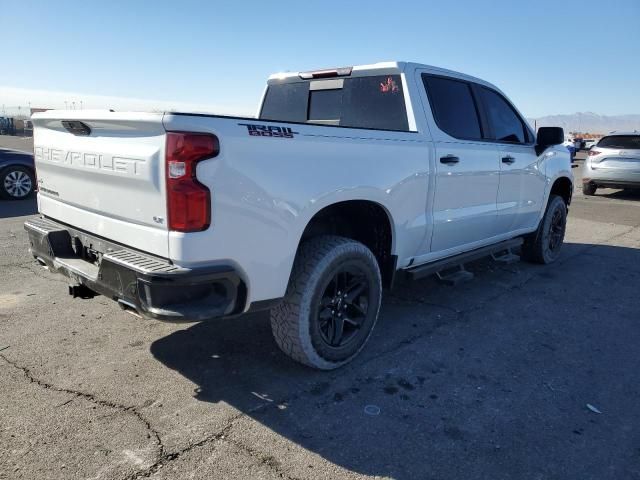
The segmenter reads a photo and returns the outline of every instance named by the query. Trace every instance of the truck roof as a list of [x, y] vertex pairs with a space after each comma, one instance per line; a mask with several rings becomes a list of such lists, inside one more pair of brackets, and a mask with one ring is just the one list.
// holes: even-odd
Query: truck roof
[[[496, 89], [496, 86], [484, 80], [459, 72], [430, 65], [415, 62], [397, 61], [388, 61], [370, 64], [358, 65], [350, 67], [343, 67], [346, 69], [351, 69], [351, 77], [375, 75], [396, 74], [406, 73], [419, 69], [427, 69], [435, 73], [471, 81], [489, 86]], [[279, 82], [277, 83], [301, 81], [301, 75], [308, 73], [340, 69], [333, 66], [333, 68], [318, 69], [307, 72], [281, 72], [270, 75], [268, 79], [268, 83]]]

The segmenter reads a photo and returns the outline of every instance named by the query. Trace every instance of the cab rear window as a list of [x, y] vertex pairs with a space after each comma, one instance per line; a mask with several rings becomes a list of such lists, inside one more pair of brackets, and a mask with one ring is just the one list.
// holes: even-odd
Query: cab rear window
[[627, 149], [640, 149], [640, 135], [610, 135], [602, 138], [597, 144], [598, 147], [608, 148]]
[[303, 83], [292, 83], [280, 85], [275, 88], [271, 85], [267, 90], [260, 117], [269, 120], [280, 120], [294, 122], [302, 122], [306, 121], [307, 115], [307, 102], [309, 90], [307, 81]]
[[402, 84], [400, 75], [383, 75], [338, 79], [305, 81], [290, 83], [272, 84], [268, 87], [260, 115], [260, 119], [361, 128], [401, 131], [408, 131], [409, 129]]

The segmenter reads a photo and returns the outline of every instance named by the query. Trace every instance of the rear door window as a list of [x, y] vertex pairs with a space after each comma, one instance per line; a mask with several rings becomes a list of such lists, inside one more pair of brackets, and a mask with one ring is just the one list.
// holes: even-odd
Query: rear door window
[[[402, 84], [400, 75], [382, 75], [339, 79], [303, 81], [292, 83], [273, 83], [268, 87], [260, 116], [261, 119], [341, 126], [345, 127], [402, 131], [409, 131], [407, 114]], [[332, 85], [341, 83], [341, 88], [322, 88], [322, 82], [333, 82]]]
[[423, 74], [422, 77], [436, 123], [440, 129], [452, 137], [471, 140], [482, 139], [482, 132], [478, 112], [470, 86], [467, 82], [454, 79]]
[[598, 147], [618, 149], [640, 149], [640, 135], [612, 135], [603, 137], [597, 144]]
[[490, 126], [491, 132], [490, 139], [496, 140], [501, 142], [520, 143], [528, 143], [528, 137], [527, 130], [523, 122], [511, 106], [501, 95], [494, 91], [484, 87], [480, 87], [479, 89], [485, 112]]

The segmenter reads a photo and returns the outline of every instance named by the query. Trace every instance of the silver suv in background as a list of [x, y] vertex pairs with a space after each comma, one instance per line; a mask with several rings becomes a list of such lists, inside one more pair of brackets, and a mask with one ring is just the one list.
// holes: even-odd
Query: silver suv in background
[[583, 194], [588, 195], [594, 195], [598, 187], [627, 189], [628, 188], [640, 188], [640, 131], [635, 130], [630, 132], [613, 132], [603, 138], [589, 150], [588, 156], [584, 164], [583, 179]]

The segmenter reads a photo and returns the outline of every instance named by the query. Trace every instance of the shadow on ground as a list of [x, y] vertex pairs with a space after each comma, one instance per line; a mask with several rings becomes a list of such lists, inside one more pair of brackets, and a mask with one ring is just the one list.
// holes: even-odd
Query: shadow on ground
[[604, 194], [602, 190], [596, 192], [596, 196], [599, 196], [607, 198], [614, 199], [632, 201], [640, 201], [640, 188], [638, 189], [628, 189], [611, 191], [611, 189], [605, 189]]
[[0, 219], [5, 218], [10, 218], [31, 215], [37, 213], [37, 202], [35, 196], [24, 200], [6, 200], [0, 199]]
[[[521, 263], [498, 268], [486, 261], [474, 265], [475, 281], [455, 288], [444, 287], [430, 279], [402, 286], [384, 299], [381, 320], [364, 353], [353, 364], [333, 372], [317, 372], [293, 363], [279, 352], [272, 341], [267, 314], [197, 324], [153, 342], [151, 350], [156, 359], [196, 384], [194, 396], [204, 402], [226, 402], [283, 438], [351, 472], [402, 479], [425, 478], [626, 478], [640, 474], [640, 402], [640, 356], [636, 353], [640, 338], [640, 304], [636, 301], [640, 275], [640, 249], [567, 243], [560, 263], [545, 267]], [[380, 409], [374, 417], [364, 412], [369, 404]], [[242, 441], [254, 441], [250, 433], [239, 432]], [[602, 415], [587, 409], [587, 403], [598, 407]]]

